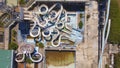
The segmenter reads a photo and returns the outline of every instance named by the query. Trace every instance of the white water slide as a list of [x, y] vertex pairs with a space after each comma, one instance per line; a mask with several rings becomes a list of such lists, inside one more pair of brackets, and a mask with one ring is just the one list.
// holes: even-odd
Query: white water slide
[[[102, 68], [102, 62], [103, 58], [104, 50], [106, 46], [107, 41], [110, 30], [111, 20], [109, 19], [108, 21], [109, 16], [110, 6], [110, 1], [112, 0], [108, 0], [108, 4], [107, 9], [106, 19], [103, 30], [103, 32], [102, 36], [103, 34], [102, 39], [102, 50], [100, 56], [99, 63], [98, 64], [98, 68]], [[107, 33], [105, 38], [106, 28], [107, 27]], [[108, 25], [108, 27], [106, 26]]]

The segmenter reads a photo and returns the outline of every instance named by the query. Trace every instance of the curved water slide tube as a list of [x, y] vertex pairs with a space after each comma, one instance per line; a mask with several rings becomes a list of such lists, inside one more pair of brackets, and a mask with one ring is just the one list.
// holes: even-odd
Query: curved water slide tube
[[48, 12], [50, 13], [49, 17], [50, 21], [53, 21], [57, 16], [57, 12], [54, 10], [50, 11], [52, 12]]
[[[51, 42], [52, 46], [57, 47], [60, 45], [61, 40], [60, 31], [59, 33], [58, 29], [54, 29], [57, 33], [57, 34], [53, 36], [53, 38]], [[58, 39], [58, 43], [56, 44], [54, 44], [54, 42], [59, 35], [60, 37]]]
[[[42, 35], [45, 37], [49, 37], [51, 34], [51, 30], [45, 29], [47, 30], [42, 31]], [[49, 32], [48, 33], [46, 36], [45, 32]]]
[[41, 53], [37, 52], [36, 54], [37, 54], [41, 57], [37, 60], [34, 60], [31, 55], [29, 52], [29, 55], [30, 59], [34, 62], [38, 62], [42, 61], [42, 57], [43, 58]]
[[41, 17], [37, 15], [38, 16], [34, 19], [36, 20], [38, 25], [41, 27], [45, 27], [47, 25], [48, 21], [47, 19], [42, 21], [41, 22], [38, 18], [42, 19], [41, 18]]
[[[52, 46], [56, 47], [60, 46], [61, 41], [62, 37], [66, 37], [69, 38], [71, 37], [66, 34], [61, 34], [63, 35], [57, 35], [59, 36], [58, 40], [58, 44], [54, 44], [54, 42], [56, 39], [57, 38], [52, 39], [51, 43], [52, 45]], [[67, 39], [70, 40], [71, 42], [71, 39]]]
[[62, 22], [57, 23], [56, 26], [57, 29], [61, 29], [64, 28], [64, 22], [60, 21]]
[[[106, 39], [104, 34], [103, 38], [104, 36], [104, 40], [102, 40], [102, 50], [99, 61], [99, 67], [97, 68], [102, 68], [102, 63], [104, 51], [107, 41], [109, 34], [110, 30], [111, 20], [109, 20], [108, 27], [107, 26], [107, 30]], [[103, 31], [105, 35], [105, 33], [106, 31]]]
[[48, 13], [52, 14], [56, 14], [55, 15], [53, 18], [50, 16], [49, 15], [50, 20], [54, 20], [59, 14], [60, 10], [64, 9], [63, 8], [62, 4], [61, 6], [60, 4], [61, 8], [58, 12], [58, 14], [55, 10], [51, 10], [53, 9], [59, 4], [55, 4], [51, 7], [50, 8], [49, 10], [48, 7], [48, 6], [44, 4], [42, 4], [39, 8], [39, 13], [42, 15], [44, 15]]
[[53, 9], [58, 5], [60, 5], [60, 9], [56, 14], [54, 18], [52, 20], [56, 18], [57, 18], [57, 21], [55, 22], [58, 22], [60, 18], [63, 8], [64, 7], [60, 4], [54, 4], [48, 11], [49, 13], [52, 12], [52, 8]]
[[35, 37], [37, 38], [34, 38], [35, 41], [40, 42], [42, 40], [41, 36], [41, 32], [38, 37], [40, 38]]
[[51, 41], [52, 39], [52, 35], [48, 36], [50, 37], [45, 37], [46, 42], [47, 41]]
[[[60, 33], [58, 29], [55, 29], [57, 33], [54, 37], [53, 35], [53, 38], [51, 42], [52, 46], [57, 47], [59, 46], [61, 42], [61, 38], [64, 36], [69, 38], [71, 36], [69, 36], [65, 34], [60, 35]], [[55, 44], [53, 43], [57, 40], [55, 39], [58, 38], [58, 40], [57, 44]]]
[[65, 20], [67, 23], [67, 14], [66, 10], [63, 10], [64, 13], [65, 11]]
[[[65, 16], [66, 17], [63, 17], [57, 24], [56, 22], [56, 27], [59, 29], [65, 28], [64, 27], [67, 21], [67, 17], [66, 10], [62, 10], [61, 8], [62, 13], [61, 11], [60, 16], [63, 12]], [[58, 21], [60, 18], [59, 16]], [[60, 26], [59, 27], [59, 25], [60, 25]]]
[[43, 4], [39, 7], [39, 11], [41, 15], [47, 14], [48, 10], [48, 6], [44, 4]]
[[[34, 13], [36, 12], [32, 13], [34, 14], [34, 19], [32, 19], [34, 22], [34, 24], [31, 30], [30, 31], [30, 35], [33, 37], [37, 37], [40, 33], [40, 28], [38, 28], [38, 31], [36, 35], [32, 33], [34, 32], [33, 31], [37, 24], [38, 25], [41, 27], [45, 27], [47, 25], [48, 21], [47, 19], [43, 21], [39, 21], [39, 19], [37, 19], [42, 17], [39, 17], [39, 16]], [[61, 8], [58, 12], [56, 16], [58, 16], [57, 21], [58, 23], [62, 10], [63, 10], [63, 6], [61, 4]], [[43, 7], [46, 8], [46, 12], [42, 14], [44, 14], [47, 13], [48, 9], [48, 7], [47, 6], [43, 4], [43, 5], [40, 6], [41, 10]], [[49, 9], [52, 9], [48, 11], [50, 11], [58, 4], [56, 4], [52, 6], [53, 7]], [[40, 12], [41, 14], [41, 11]], [[43, 35], [44, 35], [44, 34], [43, 33]]]
[[66, 15], [60, 20], [63, 21], [67, 22], [67, 13], [65, 9], [63, 9], [62, 12], [62, 14]]
[[[106, 44], [108, 37], [110, 29], [111, 20], [110, 19], [108, 24], [109, 13], [110, 7], [110, 1], [112, 0], [108, 0], [108, 4], [107, 11], [105, 24], [103, 29], [103, 33], [102, 36], [103, 34], [102, 39], [102, 50], [99, 61], [98, 68], [102, 68], [102, 65], [103, 55]], [[107, 25], [108, 23], [107, 34], [105, 39], [105, 34]]]
[[53, 8], [54, 9], [57, 5], [61, 5], [57, 3], [58, 4], [55, 4], [51, 7], [50, 8], [48, 11], [49, 12], [51, 12]]
[[25, 54], [19, 53], [15, 56], [17, 56], [22, 54], [23, 55], [22, 59], [19, 59], [19, 61], [16, 57], [15, 60], [17, 62], [23, 62], [25, 58]]
[[63, 10], [63, 6], [61, 4], [61, 9], [58, 11], [57, 16], [58, 16], [57, 19], [56, 23], [58, 23], [60, 19], [61, 14]]
[[70, 32], [72, 29], [72, 28], [69, 24], [65, 23], [66, 30], [67, 28]]
[[[35, 37], [39, 36], [40, 32], [40, 28], [38, 26], [37, 28], [38, 30], [36, 34], [33, 33], [35, 28], [37, 24], [37, 21], [34, 19], [32, 19], [34, 22], [33, 26], [30, 30], [30, 36]], [[35, 32], [36, 32], [36, 31], [35, 30]]]

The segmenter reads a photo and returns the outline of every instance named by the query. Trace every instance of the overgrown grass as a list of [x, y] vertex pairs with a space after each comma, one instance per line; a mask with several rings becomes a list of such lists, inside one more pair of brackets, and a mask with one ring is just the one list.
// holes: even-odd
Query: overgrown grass
[[15, 42], [11, 42], [9, 45], [9, 50], [17, 50], [18, 46]]
[[120, 53], [116, 54], [115, 53], [114, 60], [114, 68], [120, 68]]
[[120, 35], [120, 8], [119, 6], [120, 2], [119, 4], [118, 0], [111, 0], [111, 5], [110, 14], [111, 24], [111, 28], [110, 32], [109, 39], [108, 41], [112, 43], [119, 44], [120, 44], [120, 37], [119, 39]]
[[26, 4], [25, 0], [19, 0], [19, 4], [22, 6], [24, 6]]
[[16, 39], [17, 33], [15, 30], [11, 30], [12, 34], [11, 32], [11, 40], [8, 48], [10, 49], [8, 50], [17, 50], [18, 46]]
[[33, 63], [31, 59], [27, 57], [26, 57], [25, 61], [27, 61], [25, 62], [30, 64]]
[[4, 27], [4, 23], [2, 22], [0, 22], [0, 27]]

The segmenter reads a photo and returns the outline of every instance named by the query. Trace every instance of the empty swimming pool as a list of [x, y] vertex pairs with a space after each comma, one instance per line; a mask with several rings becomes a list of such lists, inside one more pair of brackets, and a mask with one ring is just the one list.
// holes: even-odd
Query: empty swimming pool
[[75, 68], [75, 52], [73, 51], [46, 51], [46, 68]]

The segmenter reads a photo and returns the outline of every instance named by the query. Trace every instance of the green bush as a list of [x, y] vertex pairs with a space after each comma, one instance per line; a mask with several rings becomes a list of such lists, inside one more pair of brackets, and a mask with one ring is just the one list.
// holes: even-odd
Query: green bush
[[81, 20], [79, 23], [79, 28], [81, 29], [83, 26], [83, 22]]
[[36, 44], [39, 48], [43, 48], [44, 46], [44, 44], [39, 42]]
[[84, 17], [83, 16], [83, 14], [80, 14], [80, 18]]
[[4, 23], [0, 22], [0, 27], [4, 27]]
[[15, 30], [12, 30], [12, 33], [13, 37], [16, 37], [17, 33]]
[[87, 15], [87, 21], [90, 17], [90, 15]]
[[29, 64], [33, 63], [31, 59], [27, 57], [26, 56], [26, 61], [25, 59], [26, 63], [30, 63]]
[[105, 68], [109, 68], [109, 65], [107, 64], [106, 63]]
[[19, 4], [21, 5], [25, 5], [25, 0], [19, 0]]
[[15, 42], [11, 42], [9, 45], [9, 50], [17, 50], [18, 46]]

